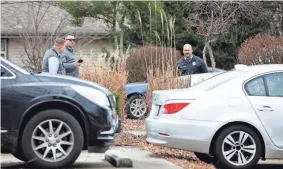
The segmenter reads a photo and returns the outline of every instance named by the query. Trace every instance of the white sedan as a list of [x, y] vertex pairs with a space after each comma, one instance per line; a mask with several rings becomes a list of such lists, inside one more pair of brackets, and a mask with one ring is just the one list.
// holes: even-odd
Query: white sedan
[[157, 145], [186, 150], [194, 152], [199, 159], [207, 162], [218, 161], [221, 166], [231, 168], [248, 168], [258, 163], [260, 158], [263, 160], [270, 158], [283, 158], [283, 64], [270, 64], [268, 65], [247, 66], [245, 65], [236, 65], [234, 70], [221, 73], [189, 88], [184, 89], [155, 91], [153, 92], [152, 109], [150, 114], [146, 121], [147, 142]]

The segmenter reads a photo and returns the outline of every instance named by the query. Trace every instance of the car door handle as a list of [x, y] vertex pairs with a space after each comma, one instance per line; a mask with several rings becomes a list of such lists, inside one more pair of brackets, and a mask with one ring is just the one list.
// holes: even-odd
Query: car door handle
[[273, 109], [269, 106], [264, 106], [260, 109], [257, 110], [261, 111], [273, 111]]

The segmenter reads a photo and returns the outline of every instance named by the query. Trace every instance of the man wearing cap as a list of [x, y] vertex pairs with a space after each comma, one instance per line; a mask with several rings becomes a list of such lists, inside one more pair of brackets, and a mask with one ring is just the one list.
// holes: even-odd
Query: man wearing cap
[[42, 65], [42, 73], [48, 73], [56, 75], [64, 75], [66, 74], [64, 66], [61, 59], [61, 55], [65, 47], [65, 40], [63, 39], [56, 39], [55, 42], [54, 46], [47, 50], [43, 58]]
[[66, 70], [66, 75], [75, 77], [79, 77], [79, 69], [80, 63], [76, 62], [78, 61], [78, 57], [74, 54], [74, 50], [73, 49], [75, 45], [75, 37], [72, 35], [67, 35], [65, 38], [65, 46], [66, 46], [62, 54], [62, 58], [63, 64]]
[[179, 60], [178, 59], [177, 66], [178, 70], [180, 71], [181, 75], [186, 75], [202, 73], [207, 73], [208, 71], [206, 66], [203, 60], [200, 58], [194, 55], [193, 54], [192, 46], [189, 44], [185, 44], [183, 48], [183, 52], [184, 56]]

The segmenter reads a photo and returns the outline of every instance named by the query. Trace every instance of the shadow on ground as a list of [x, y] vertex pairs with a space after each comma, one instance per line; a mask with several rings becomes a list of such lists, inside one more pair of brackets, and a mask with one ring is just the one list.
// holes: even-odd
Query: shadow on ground
[[[87, 162], [85, 163], [81, 162], [77, 162], [73, 165], [70, 167], [67, 168], [70, 169], [102, 169], [113, 169], [113, 168], [111, 164], [107, 165], [105, 165], [106, 161], [104, 162], [93, 162], [95, 163]], [[32, 166], [30, 164], [26, 163], [1, 163], [1, 168], [6, 169], [32, 169]], [[66, 169], [65, 167], [64, 169]]]
[[[104, 163], [104, 161], [102, 162], [97, 162], [93, 163], [89, 162], [79, 162], [75, 163], [72, 167], [69, 167], [69, 169], [105, 169], [113, 169], [114, 167], [110, 165], [112, 164], [106, 165], [105, 166], [106, 160]], [[1, 163], [1, 168], [10, 169], [31, 169], [31, 165], [26, 163]], [[259, 164], [252, 168], [253, 169], [282, 169], [283, 167], [283, 165], [281, 164]], [[221, 168], [219, 169], [223, 169], [225, 168]], [[66, 169], [65, 167], [64, 169]]]
[[[283, 165], [281, 164], [259, 164], [257, 165], [250, 169], [282, 169], [283, 167]], [[227, 168], [217, 168], [220, 169], [229, 169]]]

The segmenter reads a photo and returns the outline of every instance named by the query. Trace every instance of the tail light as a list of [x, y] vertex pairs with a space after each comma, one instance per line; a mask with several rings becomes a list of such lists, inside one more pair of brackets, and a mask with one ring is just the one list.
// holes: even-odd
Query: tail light
[[177, 112], [178, 112], [190, 104], [188, 103], [172, 103], [164, 105], [164, 112], [162, 113], [167, 114], [173, 114]]

